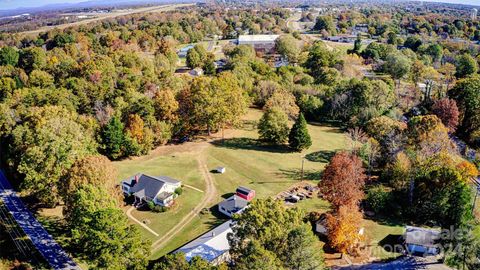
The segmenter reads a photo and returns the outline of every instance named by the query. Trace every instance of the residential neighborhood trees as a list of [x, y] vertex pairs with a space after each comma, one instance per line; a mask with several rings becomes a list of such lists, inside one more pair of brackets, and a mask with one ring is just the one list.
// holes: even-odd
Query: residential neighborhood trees
[[303, 214], [299, 209], [293, 208], [286, 208], [281, 201], [270, 199], [263, 200], [260, 199], [253, 201], [247, 209], [240, 215], [234, 217], [235, 222], [232, 227], [233, 233], [227, 237], [231, 246], [230, 253], [234, 262], [238, 265], [239, 269], [263, 269], [268, 263], [277, 267], [288, 269], [323, 269], [323, 262], [318, 252], [314, 247], [314, 236], [309, 226], [303, 223]]
[[460, 112], [458, 132], [460, 134], [471, 143], [478, 143], [480, 124], [479, 110], [480, 106], [480, 92], [478, 91], [480, 83], [480, 77], [479, 75], [461, 80], [458, 83], [449, 93], [450, 97], [456, 101]]
[[[223, 3], [168, 5], [168, 12], [160, 12], [155, 6], [121, 8], [117, 7], [86, 7], [81, 13], [95, 12], [95, 18], [84, 20], [63, 10], [10, 17], [0, 22], [0, 168], [26, 204], [52, 234], [76, 260], [94, 269], [325, 269], [319, 243], [325, 239], [313, 233], [311, 225], [325, 227], [317, 233], [326, 235], [326, 250], [356, 256], [363, 241], [383, 239], [400, 233], [400, 226], [409, 225], [459, 229], [476, 232], [472, 239], [461, 238], [441, 244], [472, 246], [472, 250], [447, 251], [444, 262], [458, 268], [478, 269], [478, 212], [473, 191], [478, 187], [480, 134], [480, 25], [469, 7], [439, 3], [364, 3], [360, 6], [350, 3], [299, 3], [294, 6], [283, 3], [254, 3], [231, 1]], [[231, 261], [214, 266], [210, 260], [174, 252], [180, 242], [187, 242], [222, 220], [211, 209], [221, 196], [227, 197], [232, 185], [252, 186], [260, 195], [240, 214], [234, 214], [229, 238]], [[169, 212], [150, 212], [147, 207], [169, 194], [170, 203], [179, 191], [147, 196], [139, 189], [133, 209], [121, 207], [120, 178], [140, 173], [139, 168], [152, 175], [171, 174], [186, 186]], [[133, 176], [121, 185], [127, 202], [130, 188], [140, 181]], [[221, 165], [223, 174], [211, 175], [211, 169]], [[43, 218], [52, 211], [55, 218]]]
[[81, 158], [95, 152], [96, 145], [93, 139], [91, 131], [87, 128], [78, 123], [78, 115], [58, 106], [47, 106], [42, 108], [34, 107], [30, 109], [24, 117], [25, 121], [22, 125], [17, 126], [12, 132], [13, 142], [13, 153], [18, 157], [15, 162], [18, 172], [26, 176], [23, 185], [25, 189], [37, 195], [37, 198], [47, 205], [57, 205], [60, 201], [60, 192], [63, 178], [66, 174], [77, 158]]

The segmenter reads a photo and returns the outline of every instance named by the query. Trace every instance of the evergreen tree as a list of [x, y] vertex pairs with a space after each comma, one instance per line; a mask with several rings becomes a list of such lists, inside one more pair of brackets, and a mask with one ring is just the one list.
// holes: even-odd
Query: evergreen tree
[[308, 132], [307, 125], [307, 123], [303, 115], [303, 113], [300, 113], [300, 114], [290, 131], [289, 138], [289, 144], [291, 148], [297, 151], [301, 151], [310, 147], [312, 143], [311, 138]]
[[275, 106], [276, 107], [269, 108], [263, 115], [259, 122], [258, 127], [259, 131], [260, 139], [266, 142], [274, 144], [283, 144], [287, 139], [289, 130], [288, 125], [288, 117], [282, 110]]
[[116, 117], [112, 117], [103, 130], [102, 135], [103, 146], [105, 153], [109, 158], [116, 159], [123, 156], [124, 152], [123, 147], [124, 149], [125, 138], [124, 131], [124, 126], [122, 122]]

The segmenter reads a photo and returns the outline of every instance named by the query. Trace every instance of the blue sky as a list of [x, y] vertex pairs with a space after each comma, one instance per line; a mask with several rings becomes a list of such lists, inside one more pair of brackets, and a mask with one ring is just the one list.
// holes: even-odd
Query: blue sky
[[86, 0], [0, 0], [0, 10], [12, 9], [22, 7], [35, 7], [42, 6], [50, 4], [63, 3], [74, 3], [83, 2]]
[[[0, 0], [0, 10], [14, 9], [20, 7], [36, 7], [50, 4], [61, 3], [73, 3], [84, 2], [88, 0]], [[480, 5], [480, 0], [424, 0], [426, 1], [443, 2], [456, 3], [465, 4]], [[146, 1], [144, 0], [130, 0], [133, 1]]]

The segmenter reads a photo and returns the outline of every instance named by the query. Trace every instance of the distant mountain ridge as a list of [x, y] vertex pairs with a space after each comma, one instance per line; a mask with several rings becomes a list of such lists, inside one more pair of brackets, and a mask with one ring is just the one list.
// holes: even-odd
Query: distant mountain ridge
[[184, 3], [200, 2], [193, 0], [92, 0], [88, 1], [73, 3], [63, 3], [49, 4], [41, 6], [33, 7], [22, 7], [11, 9], [0, 9], [0, 17], [13, 16], [28, 13], [34, 13], [59, 10], [66, 9], [89, 8], [94, 7], [118, 7], [131, 5], [152, 4]]

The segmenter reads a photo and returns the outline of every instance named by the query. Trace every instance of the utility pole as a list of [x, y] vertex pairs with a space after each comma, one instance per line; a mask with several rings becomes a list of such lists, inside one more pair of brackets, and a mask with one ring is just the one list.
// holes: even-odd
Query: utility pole
[[475, 208], [477, 198], [480, 191], [480, 177], [479, 177], [475, 180], [474, 178], [473, 181], [475, 189], [476, 190], [474, 199], [472, 204], [472, 208], [471, 212], [473, 216]]
[[301, 181], [305, 180], [304, 179], [304, 165], [305, 155], [303, 155], [301, 156], [302, 160], [301, 175]]

